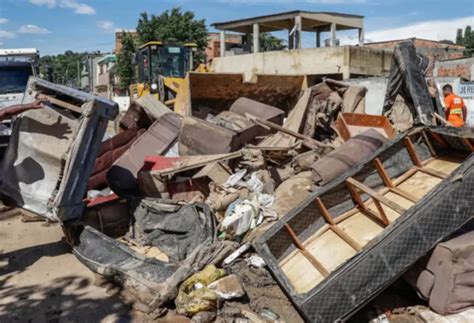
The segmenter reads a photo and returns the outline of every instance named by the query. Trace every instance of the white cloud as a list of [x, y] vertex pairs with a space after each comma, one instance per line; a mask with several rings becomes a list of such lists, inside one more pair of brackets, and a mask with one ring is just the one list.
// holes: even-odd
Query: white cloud
[[113, 32], [115, 29], [115, 24], [111, 21], [98, 21], [97, 23], [97, 27], [102, 30], [108, 32]]
[[16, 37], [15, 33], [4, 30], [0, 30], [0, 39], [11, 39]]
[[[456, 33], [457, 28], [463, 28], [469, 25], [474, 26], [474, 16], [469, 16], [467, 17], [445, 20], [434, 20], [415, 23], [396, 28], [389, 28], [365, 32], [365, 42], [376, 42], [401, 39], [414, 38], [412, 37], [433, 40], [450, 40], [455, 41]], [[342, 44], [357, 44], [357, 37], [344, 36], [339, 38]]]
[[29, 0], [29, 2], [37, 6], [45, 6], [51, 9], [57, 7], [68, 9], [72, 9], [76, 14], [91, 15], [95, 14], [96, 10], [91, 6], [84, 3], [79, 2], [76, 0]]
[[56, 5], [56, 0], [29, 0], [29, 2], [35, 5], [40, 6], [47, 6], [49, 8], [54, 8]]
[[29, 34], [47, 34], [51, 33], [48, 29], [34, 25], [30, 24], [26, 25], [21, 26], [18, 30], [18, 33]]
[[86, 4], [77, 2], [76, 0], [60, 0], [59, 2], [59, 6], [63, 8], [73, 9], [76, 14], [92, 15], [96, 13], [95, 9], [92, 7]]
[[0, 18], [0, 24], [3, 24], [8, 23], [9, 20], [5, 18]]

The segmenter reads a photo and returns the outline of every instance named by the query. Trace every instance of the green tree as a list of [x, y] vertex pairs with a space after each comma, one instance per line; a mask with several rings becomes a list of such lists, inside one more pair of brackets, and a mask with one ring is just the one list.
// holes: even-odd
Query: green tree
[[142, 43], [153, 41], [173, 42], [182, 43], [191, 42], [196, 43], [198, 51], [198, 56], [202, 59], [204, 50], [207, 46], [208, 40], [208, 34], [204, 18], [201, 20], [196, 19], [194, 13], [190, 11], [183, 11], [178, 6], [172, 9], [164, 11], [161, 15], [150, 15], [146, 12], [142, 13], [136, 29]]
[[123, 90], [127, 89], [133, 81], [134, 75], [134, 71], [133, 58], [136, 51], [136, 46], [134, 38], [132, 34], [122, 31], [122, 48], [121, 52], [117, 56], [117, 74], [120, 80], [119, 87]]
[[76, 53], [69, 50], [62, 54], [41, 57], [39, 62], [40, 72], [44, 75], [46, 72], [46, 66], [50, 66], [52, 69], [53, 82], [58, 84], [62, 84], [75, 87], [78, 87], [80, 80], [79, 80], [82, 69], [83, 60], [86, 54], [87, 53]]
[[467, 48], [472, 48], [473, 46], [473, 40], [471, 26], [466, 26], [466, 28], [464, 30], [463, 45]]
[[463, 37], [463, 30], [462, 28], [458, 28], [457, 30], [456, 39], [456, 44], [459, 45], [463, 45], [464, 40]]
[[260, 36], [260, 50], [265, 52], [266, 51], [276, 51], [286, 49], [287, 47], [284, 40], [280, 38], [276, 37], [269, 33], [261, 33]]

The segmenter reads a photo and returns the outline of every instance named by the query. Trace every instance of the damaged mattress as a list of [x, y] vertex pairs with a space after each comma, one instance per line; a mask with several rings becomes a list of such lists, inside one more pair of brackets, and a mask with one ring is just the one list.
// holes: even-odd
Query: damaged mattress
[[471, 219], [473, 215], [474, 187], [474, 155], [472, 151], [474, 131], [465, 129], [423, 128], [400, 136], [383, 145], [365, 159], [326, 185], [315, 187], [313, 193], [297, 207], [291, 210], [271, 228], [254, 241], [254, 245], [283, 289], [306, 320], [313, 322], [330, 322], [346, 320], [354, 313], [394, 281], [438, 243]]
[[16, 119], [6, 155], [1, 166], [1, 175], [0, 192], [13, 200], [17, 206], [53, 220], [68, 220], [81, 217], [83, 209], [82, 202], [97, 154], [109, 120], [113, 120], [118, 112], [117, 104], [95, 96], [69, 88], [53, 84], [37, 78], [30, 77], [22, 103], [29, 103], [39, 98], [50, 102], [44, 109], [26, 111]]

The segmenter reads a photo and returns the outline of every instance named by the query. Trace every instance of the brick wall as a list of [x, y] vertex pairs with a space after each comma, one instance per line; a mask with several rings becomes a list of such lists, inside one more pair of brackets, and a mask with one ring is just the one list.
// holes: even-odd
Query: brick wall
[[442, 61], [436, 62], [435, 67], [433, 74], [437, 77], [459, 77], [468, 80], [474, 80], [474, 58], [465, 58], [461, 59]]
[[[463, 57], [463, 52], [465, 48], [463, 46], [455, 45], [451, 45], [443, 43], [436, 41], [420, 39], [414, 38], [415, 46], [419, 52], [427, 56], [431, 59], [436, 61], [441, 60], [454, 59]], [[364, 46], [381, 49], [389, 50], [393, 50], [396, 44], [404, 40], [394, 40], [392, 41], [369, 43], [365, 44]]]

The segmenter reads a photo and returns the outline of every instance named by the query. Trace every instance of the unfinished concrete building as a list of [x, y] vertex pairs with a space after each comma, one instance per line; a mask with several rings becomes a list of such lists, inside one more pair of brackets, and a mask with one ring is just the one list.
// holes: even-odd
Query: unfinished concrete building
[[[211, 68], [211, 72], [224, 73], [237, 73], [245, 75], [245, 80], [249, 81], [262, 74], [273, 75], [307, 75], [310, 84], [318, 83], [324, 75], [335, 79], [347, 79], [356, 77], [379, 76], [387, 76], [390, 68], [391, 54], [381, 50], [366, 48], [362, 46], [364, 42], [364, 28], [362, 16], [338, 13], [297, 11], [212, 24], [212, 26], [221, 32], [220, 42], [224, 42], [227, 32], [234, 32], [244, 34], [247, 40], [253, 39], [252, 44], [252, 54], [225, 56], [223, 52], [220, 57], [214, 59]], [[267, 52], [262, 52], [259, 44], [260, 33], [280, 31], [288, 31], [288, 50]], [[354, 30], [358, 32], [359, 46], [338, 46], [337, 31]], [[311, 32], [315, 34], [315, 48], [308, 48], [302, 49], [302, 32]], [[330, 37], [325, 47], [321, 47], [321, 34], [325, 32], [330, 32]]]

